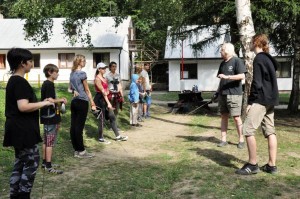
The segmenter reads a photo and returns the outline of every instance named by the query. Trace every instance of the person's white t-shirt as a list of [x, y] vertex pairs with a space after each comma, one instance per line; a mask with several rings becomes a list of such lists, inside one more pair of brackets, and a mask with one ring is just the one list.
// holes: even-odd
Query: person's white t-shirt
[[108, 89], [111, 90], [115, 90], [112, 81], [117, 80], [119, 83], [116, 85], [120, 84], [121, 79], [119, 74], [118, 73], [114, 73], [114, 74], [110, 72], [106, 74], [105, 77], [108, 81]]
[[145, 80], [145, 89], [147, 90], [151, 90], [151, 88], [148, 72], [147, 71], [143, 69], [141, 73], [140, 74]]

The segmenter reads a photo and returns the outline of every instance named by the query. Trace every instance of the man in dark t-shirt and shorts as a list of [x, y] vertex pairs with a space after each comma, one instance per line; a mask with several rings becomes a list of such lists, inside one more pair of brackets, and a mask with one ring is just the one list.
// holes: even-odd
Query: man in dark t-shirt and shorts
[[221, 50], [221, 54], [223, 61], [220, 65], [217, 76], [220, 80], [218, 91], [217, 91], [219, 103], [219, 110], [221, 114], [221, 142], [216, 146], [221, 147], [228, 145], [227, 138], [226, 139], [228, 124], [229, 114], [233, 117], [237, 130], [239, 138], [239, 141], [237, 145], [238, 148], [244, 148], [244, 138], [242, 134], [242, 123], [240, 115], [241, 115], [242, 101], [242, 81], [245, 77], [246, 69], [244, 64], [242, 60], [235, 56], [234, 46], [230, 43], [223, 43]]

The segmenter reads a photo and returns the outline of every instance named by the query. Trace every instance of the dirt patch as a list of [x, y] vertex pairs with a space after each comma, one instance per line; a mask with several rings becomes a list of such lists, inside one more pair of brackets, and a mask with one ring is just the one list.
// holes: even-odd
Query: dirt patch
[[98, 158], [109, 160], [116, 160], [132, 158], [143, 158], [148, 156], [165, 152], [167, 153], [169, 152], [158, 147], [162, 143], [174, 141], [174, 139], [180, 139], [175, 137], [183, 132], [188, 132], [188, 124], [191, 118], [187, 116], [182, 115], [178, 115], [166, 114], [168, 112], [168, 108], [159, 106], [154, 106], [155, 112], [163, 113], [144, 120], [145, 121], [140, 123], [144, 126], [140, 127], [133, 127], [128, 131], [123, 133], [130, 138], [125, 142], [116, 142], [112, 141], [112, 144], [106, 146], [101, 152], [101, 154], [97, 154]]

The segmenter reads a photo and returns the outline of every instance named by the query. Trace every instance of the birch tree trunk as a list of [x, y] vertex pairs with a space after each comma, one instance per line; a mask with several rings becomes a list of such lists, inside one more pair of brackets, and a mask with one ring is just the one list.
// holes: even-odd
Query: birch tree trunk
[[293, 81], [291, 95], [289, 100], [288, 109], [291, 113], [296, 113], [298, 112], [299, 100], [299, 89], [300, 67], [300, 24], [300, 15], [298, 15], [296, 21], [296, 36], [294, 48], [294, 59], [293, 64], [294, 62], [293, 73]]
[[242, 44], [242, 51], [247, 71], [245, 82], [245, 90], [243, 96], [243, 103], [242, 116], [244, 119], [249, 93], [250, 95], [250, 90], [251, 84], [253, 77], [253, 60], [255, 56], [254, 52], [250, 51], [250, 46], [252, 37], [255, 35], [254, 25], [253, 23], [250, 4], [250, 0], [235, 0], [236, 7], [237, 23], [239, 31], [240, 39], [240, 40]]

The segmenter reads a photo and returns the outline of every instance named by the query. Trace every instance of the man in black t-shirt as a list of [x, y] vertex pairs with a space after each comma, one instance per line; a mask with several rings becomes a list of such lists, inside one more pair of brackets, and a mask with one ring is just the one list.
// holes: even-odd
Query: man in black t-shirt
[[3, 145], [5, 147], [14, 146], [15, 154], [15, 160], [13, 170], [10, 179], [10, 198], [18, 198], [29, 199], [39, 162], [39, 151], [37, 145], [41, 140], [39, 125], [39, 109], [43, 107], [52, 105], [54, 104], [47, 100], [38, 103], [36, 96], [31, 86], [24, 77], [25, 73], [28, 73], [32, 67], [32, 56], [31, 52], [25, 49], [17, 48], [12, 48], [7, 54], [7, 59], [9, 63], [11, 76], [7, 84], [6, 90], [5, 111], [6, 120], [5, 123], [5, 129]]
[[223, 61], [220, 65], [217, 76], [220, 80], [219, 87], [217, 91], [219, 103], [219, 110], [221, 114], [221, 142], [216, 146], [221, 147], [226, 146], [228, 143], [226, 138], [228, 125], [229, 113], [233, 118], [236, 126], [239, 139], [237, 146], [240, 149], [244, 147], [244, 138], [242, 134], [242, 123], [240, 115], [241, 115], [242, 101], [242, 81], [245, 77], [246, 69], [244, 64], [241, 59], [235, 56], [234, 46], [230, 43], [223, 43], [221, 50], [221, 54]]

